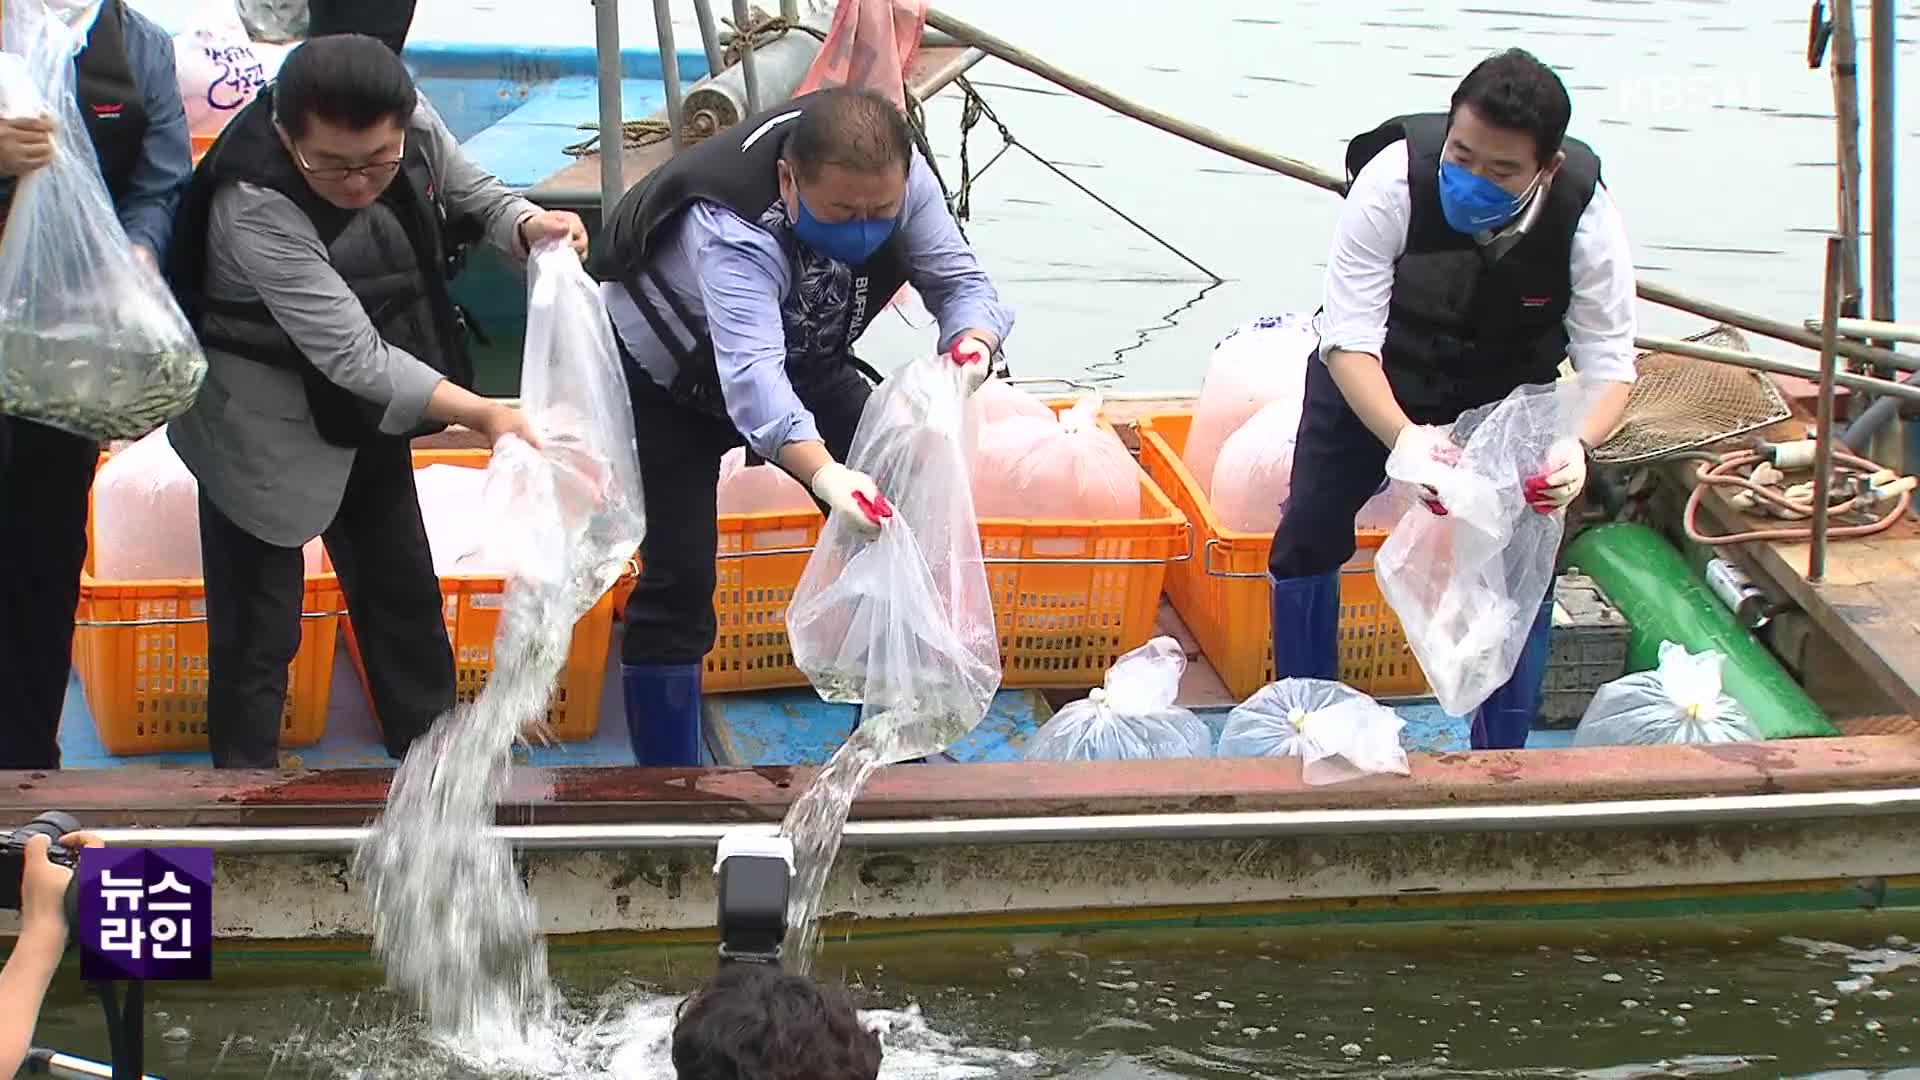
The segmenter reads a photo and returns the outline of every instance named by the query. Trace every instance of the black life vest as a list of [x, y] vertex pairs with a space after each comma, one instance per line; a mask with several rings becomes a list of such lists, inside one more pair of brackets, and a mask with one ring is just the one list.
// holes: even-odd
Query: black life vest
[[1447, 224], [1440, 201], [1438, 175], [1449, 120], [1444, 112], [1399, 116], [1350, 141], [1345, 159], [1349, 177], [1355, 176], [1380, 150], [1403, 138], [1407, 141], [1411, 212], [1405, 250], [1396, 264], [1382, 364], [1403, 406], [1470, 407], [1499, 399], [1519, 385], [1554, 381], [1569, 342], [1563, 319], [1570, 303], [1572, 242], [1580, 220], [1601, 178], [1600, 160], [1586, 144], [1570, 137], [1564, 140], [1565, 159], [1544, 196], [1546, 202], [1528, 230], [1517, 238], [1484, 246]]
[[[183, 309], [204, 346], [302, 375], [317, 431], [333, 444], [358, 448], [383, 437], [378, 426], [384, 407], [356, 396], [324, 376], [278, 325], [264, 302], [219, 300], [207, 295], [209, 229], [214, 193], [224, 184], [242, 181], [274, 190], [292, 201], [312, 222], [334, 268], [360, 302], [382, 340], [414, 356], [465, 389], [475, 381], [465, 317], [452, 300], [447, 284], [462, 262], [428, 161], [417, 137], [408, 137], [400, 170], [377, 202], [362, 210], [342, 210], [316, 195], [280, 140], [272, 121], [273, 87], [269, 86], [231, 120], [197, 167], [182, 202], [168, 271]], [[402, 438], [443, 431], [444, 425], [428, 421]]]
[[[817, 99], [812, 93], [765, 111], [680, 153], [629, 190], [610, 216], [588, 266], [598, 281], [621, 282], [657, 337], [677, 360], [678, 374], [670, 391], [681, 403], [719, 417], [726, 418], [710, 333], [704, 321], [693, 316], [654, 265], [655, 238], [695, 199], [721, 205], [774, 236], [788, 258], [790, 290], [781, 300], [788, 378], [800, 386], [851, 362], [869, 372], [850, 352], [854, 344], [908, 277], [907, 238], [899, 227], [862, 265], [851, 266], [816, 253], [794, 236], [780, 192], [776, 164], [796, 122]], [[665, 299], [679, 326], [672, 328], [638, 283], [643, 275]]]
[[[107, 190], [116, 206], [124, 199], [140, 157], [150, 118], [127, 51], [129, 14], [120, 0], [105, 0], [90, 31], [86, 46], [75, 59], [78, 107], [90, 136]], [[4, 220], [14, 194], [15, 180], [7, 178], [0, 180], [0, 223]]]

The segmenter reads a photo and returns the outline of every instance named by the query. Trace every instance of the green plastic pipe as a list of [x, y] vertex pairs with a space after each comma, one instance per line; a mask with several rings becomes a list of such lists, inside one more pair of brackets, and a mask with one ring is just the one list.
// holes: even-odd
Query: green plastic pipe
[[1567, 550], [1567, 562], [1595, 580], [1631, 625], [1627, 671], [1642, 671], [1656, 668], [1659, 643], [1669, 639], [1695, 653], [1710, 649], [1724, 654], [1723, 683], [1726, 693], [1741, 705], [1767, 739], [1839, 735], [1837, 730], [1769, 651], [1734, 619], [1677, 551], [1655, 531], [1638, 523], [1615, 523], [1587, 530]]

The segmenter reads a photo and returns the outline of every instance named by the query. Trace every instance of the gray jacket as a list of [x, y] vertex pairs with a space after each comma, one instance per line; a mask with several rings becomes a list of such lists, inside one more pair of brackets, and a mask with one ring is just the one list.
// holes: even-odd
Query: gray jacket
[[[325, 376], [348, 391], [385, 407], [381, 430], [398, 435], [415, 427], [442, 376], [422, 361], [379, 338], [361, 305], [332, 267], [312, 222], [290, 201], [278, 193], [240, 181], [216, 191], [212, 200], [208, 258], [208, 294], [221, 300], [264, 302], [283, 330]], [[208, 373], [195, 405], [169, 425], [169, 439], [209, 500], [237, 526], [270, 545], [296, 548], [329, 528], [340, 506], [356, 451], [324, 441], [315, 428], [300, 374], [207, 348]], [[409, 125], [407, 143], [422, 146], [449, 215], [470, 214], [482, 221], [489, 244], [512, 257], [516, 226], [522, 217], [539, 209], [468, 160], [424, 96]]]

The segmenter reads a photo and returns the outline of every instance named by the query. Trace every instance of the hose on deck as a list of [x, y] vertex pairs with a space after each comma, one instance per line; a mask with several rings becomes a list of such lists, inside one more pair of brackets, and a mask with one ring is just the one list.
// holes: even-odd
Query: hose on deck
[[[1788, 485], [1782, 466], [1796, 468], [1808, 454], [1800, 452], [1800, 444], [1764, 445], [1720, 455], [1696, 452], [1676, 456], [1700, 462], [1696, 483], [1688, 497], [1682, 520], [1687, 538], [1702, 545], [1715, 546], [1758, 541], [1809, 541], [1813, 533], [1810, 525], [1755, 529], [1718, 535], [1701, 533], [1697, 523], [1701, 499], [1710, 488], [1731, 489], [1728, 500], [1736, 509], [1756, 511], [1794, 522], [1810, 521], [1813, 513], [1813, 480]], [[1829, 491], [1848, 494], [1843, 501], [1829, 503], [1830, 519], [1865, 516], [1889, 507], [1875, 519], [1844, 524], [1835, 519], [1828, 529], [1829, 539], [1856, 538], [1884, 532], [1902, 519], [1911, 508], [1915, 476], [1900, 476], [1872, 461], [1835, 447], [1833, 453], [1834, 474]]]

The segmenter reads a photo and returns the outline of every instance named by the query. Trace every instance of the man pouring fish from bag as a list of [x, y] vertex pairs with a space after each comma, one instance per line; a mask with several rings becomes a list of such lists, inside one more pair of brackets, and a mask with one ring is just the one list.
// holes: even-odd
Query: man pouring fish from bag
[[397, 758], [456, 700], [453, 659], [411, 465], [411, 438], [458, 423], [496, 443], [510, 433], [538, 445], [520, 410], [475, 394], [465, 321], [448, 293], [462, 227], [517, 260], [546, 238], [566, 240], [582, 255], [588, 238], [577, 215], [539, 209], [471, 162], [415, 85], [399, 55], [376, 37], [343, 33], [309, 40], [288, 54], [276, 81], [231, 121], [196, 169], [180, 219], [171, 276], [209, 357], [206, 381], [195, 406], [168, 427], [172, 445], [198, 482], [209, 644], [208, 736], [215, 767], [275, 767], [289, 668], [302, 638], [303, 544], [320, 535], [342, 585], [388, 752]]
[[876, 532], [892, 513], [885, 491], [844, 463], [876, 375], [853, 355], [853, 346], [903, 283], [914, 286], [940, 324], [939, 350], [965, 366], [973, 390], [981, 385], [1014, 320], [953, 222], [930, 166], [914, 148], [900, 108], [871, 91], [835, 88], [800, 96], [685, 150], [630, 189], [609, 217], [592, 261], [622, 350], [632, 401], [648, 532], [641, 551], [641, 574], [624, 614], [623, 675], [629, 736], [640, 765], [699, 764], [702, 660], [715, 643], [716, 488], [721, 458], [737, 445], [793, 475], [829, 511]]
[[[1547, 514], [1566, 507], [1584, 487], [1587, 454], [1619, 424], [1635, 377], [1635, 283], [1629, 239], [1601, 179], [1600, 161], [1586, 144], [1566, 136], [1572, 104], [1558, 75], [1524, 50], [1511, 49], [1482, 61], [1458, 85], [1447, 112], [1401, 116], [1353, 139], [1347, 151], [1349, 185], [1329, 258], [1316, 354], [1309, 360], [1288, 498], [1269, 553], [1275, 677], [1338, 678], [1339, 569], [1355, 553], [1355, 514], [1381, 488], [1390, 451], [1406, 446], [1448, 461], [1459, 453], [1442, 428], [1468, 410], [1500, 400], [1522, 385], [1554, 382], [1563, 358], [1584, 378], [1602, 383], [1578, 436], [1560, 439], [1525, 486], [1532, 509]], [[1541, 698], [1551, 606], [1543, 604], [1528, 637], [1525, 654], [1511, 678], [1476, 710], [1470, 731], [1474, 749], [1523, 746]], [[1445, 507], [1429, 496], [1426, 509], [1443, 515]]]

